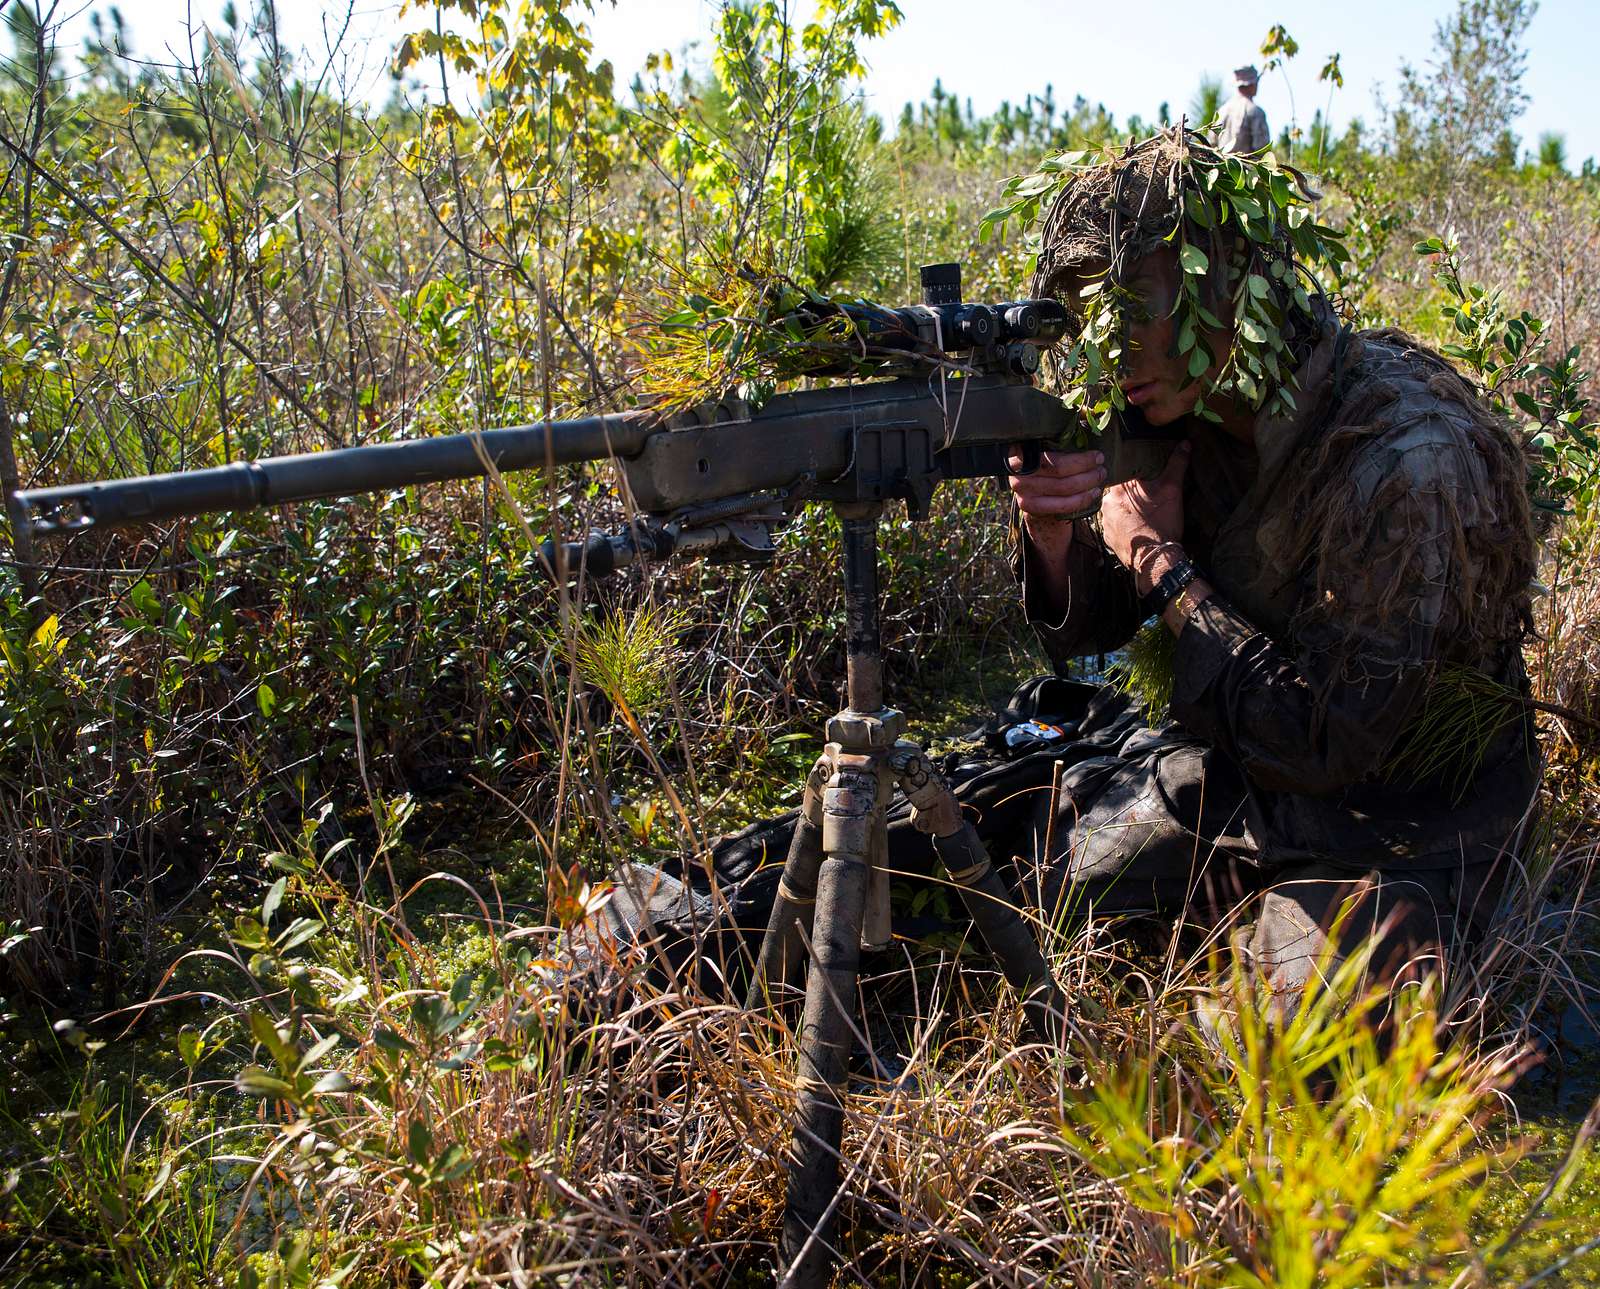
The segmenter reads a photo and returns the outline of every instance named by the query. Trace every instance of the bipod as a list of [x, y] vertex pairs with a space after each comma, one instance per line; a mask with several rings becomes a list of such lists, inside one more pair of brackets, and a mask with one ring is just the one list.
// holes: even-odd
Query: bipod
[[880, 633], [877, 539], [881, 502], [852, 502], [835, 505], [841, 521], [847, 617], [847, 707], [828, 721], [826, 746], [807, 779], [801, 809], [746, 1003], [752, 1009], [768, 1002], [770, 988], [795, 985], [808, 941], [810, 956], [799, 1042], [798, 1098], [780, 1257], [783, 1286], [803, 1289], [825, 1285], [837, 1254], [833, 1238], [839, 1189], [841, 1137], [860, 953], [888, 946], [890, 935], [887, 811], [895, 784], [911, 802], [915, 827], [931, 836], [936, 852], [1007, 980], [1023, 993], [1027, 1018], [1040, 1041], [1058, 1045], [1065, 1028], [1065, 1004], [1037, 945], [974, 828], [920, 746], [904, 738], [904, 714], [885, 707]]

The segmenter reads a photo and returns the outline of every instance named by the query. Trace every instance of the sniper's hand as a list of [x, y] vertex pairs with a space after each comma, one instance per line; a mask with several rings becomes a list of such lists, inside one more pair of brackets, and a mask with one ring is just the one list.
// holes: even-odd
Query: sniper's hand
[[1192, 446], [1186, 441], [1178, 444], [1161, 473], [1151, 480], [1131, 480], [1107, 491], [1101, 510], [1102, 533], [1108, 549], [1124, 565], [1135, 573], [1140, 593], [1148, 591], [1159, 574], [1148, 555], [1154, 547], [1181, 541], [1184, 525], [1183, 487]]
[[[1044, 451], [1036, 470], [1027, 474], [1010, 474], [1009, 484], [1033, 542], [1047, 555], [1064, 553], [1071, 540], [1071, 517], [1088, 509], [1099, 499], [1106, 474], [1103, 454], [1093, 450], [1075, 452]], [[1021, 453], [1013, 452], [1007, 460], [1011, 470], [1021, 470]]]

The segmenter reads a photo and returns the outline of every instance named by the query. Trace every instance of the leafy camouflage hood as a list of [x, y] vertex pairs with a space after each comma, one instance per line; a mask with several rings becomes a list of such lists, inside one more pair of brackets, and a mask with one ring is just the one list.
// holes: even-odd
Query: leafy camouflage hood
[[1183, 209], [1179, 177], [1183, 156], [1180, 135], [1175, 131], [1157, 136], [1091, 168], [1082, 169], [1060, 193], [1045, 216], [1030, 294], [1034, 297], [1059, 297], [1070, 277], [1079, 276], [1087, 266], [1126, 265], [1167, 245]]
[[985, 215], [980, 238], [1015, 223], [1024, 230], [1024, 243], [1032, 252], [1032, 295], [1056, 297], [1068, 306], [1078, 325], [1046, 359], [1046, 383], [1098, 433], [1126, 406], [1116, 379], [1124, 359], [1127, 309], [1138, 304], [1126, 289], [1135, 262], [1157, 252], [1172, 256], [1179, 269], [1172, 315], [1175, 355], [1184, 360], [1190, 380], [1206, 382], [1196, 415], [1215, 422], [1227, 400], [1281, 416], [1294, 408], [1294, 372], [1319, 334], [1326, 305], [1317, 273], [1335, 270], [1349, 258], [1338, 230], [1319, 223], [1305, 177], [1270, 153], [1254, 158], [1221, 152], [1200, 132], [1175, 127], [1125, 147], [1067, 151], [1046, 156], [1033, 172], [1007, 181], [1000, 205]]

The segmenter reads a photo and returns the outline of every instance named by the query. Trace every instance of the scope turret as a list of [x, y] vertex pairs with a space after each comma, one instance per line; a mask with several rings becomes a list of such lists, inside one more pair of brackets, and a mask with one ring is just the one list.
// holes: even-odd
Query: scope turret
[[962, 297], [961, 282], [962, 276], [960, 263], [941, 263], [921, 266], [919, 273], [923, 305], [951, 305], [960, 303]]

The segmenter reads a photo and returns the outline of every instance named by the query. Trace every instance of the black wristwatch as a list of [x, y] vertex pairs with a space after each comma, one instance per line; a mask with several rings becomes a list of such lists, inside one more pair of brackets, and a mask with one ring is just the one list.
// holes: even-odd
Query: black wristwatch
[[1193, 582], [1200, 576], [1200, 570], [1187, 558], [1182, 558], [1157, 581], [1151, 591], [1141, 597], [1140, 606], [1146, 618], [1160, 616], [1169, 605]]

